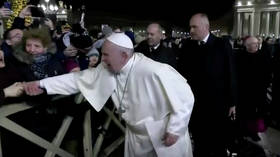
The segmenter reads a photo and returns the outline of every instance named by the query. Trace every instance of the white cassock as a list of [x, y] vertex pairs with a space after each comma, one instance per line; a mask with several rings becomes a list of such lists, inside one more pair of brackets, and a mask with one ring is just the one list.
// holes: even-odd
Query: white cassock
[[[113, 101], [117, 108], [121, 105], [125, 112], [121, 115], [127, 125], [125, 143], [125, 157], [153, 157], [157, 156], [162, 157], [192, 157], [192, 153], [191, 144], [188, 132], [188, 125], [191, 113], [193, 107], [194, 99], [192, 92], [186, 80], [175, 70], [171, 66], [154, 61], [136, 52], [126, 65], [122, 69], [119, 74], [114, 74], [110, 72], [101, 63], [96, 69], [90, 69], [79, 72], [44, 79], [40, 81], [40, 85], [46, 89], [49, 94], [72, 94], [80, 91], [93, 107], [99, 112], [107, 100], [111, 95]], [[173, 145], [167, 148], [163, 143], [162, 138], [165, 132], [168, 132], [179, 136], [178, 141]]]

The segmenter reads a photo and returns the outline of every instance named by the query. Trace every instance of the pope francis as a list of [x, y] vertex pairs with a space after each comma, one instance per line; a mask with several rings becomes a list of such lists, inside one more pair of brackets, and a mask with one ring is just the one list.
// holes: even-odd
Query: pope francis
[[185, 79], [174, 69], [169, 65], [156, 62], [139, 53], [133, 52], [133, 45], [129, 37], [122, 33], [114, 33], [106, 39], [102, 47], [102, 62], [95, 68], [89, 69], [79, 72], [48, 78], [38, 81], [26, 83], [25, 88], [26, 93], [30, 95], [36, 95], [43, 92], [42, 88], [45, 88], [48, 94], [59, 94], [68, 95], [81, 92], [95, 110], [100, 111], [107, 100], [111, 96], [113, 101], [121, 116], [126, 123], [125, 150], [125, 157], [192, 157], [192, 151], [190, 139], [188, 132], [188, 125], [194, 102], [194, 98], [191, 90]]

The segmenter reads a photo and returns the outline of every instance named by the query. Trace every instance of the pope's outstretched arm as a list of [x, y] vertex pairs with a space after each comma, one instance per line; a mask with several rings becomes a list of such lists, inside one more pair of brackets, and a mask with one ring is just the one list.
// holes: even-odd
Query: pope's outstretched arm
[[42, 87], [43, 88], [47, 91], [48, 94], [56, 94], [69, 95], [74, 94], [79, 92], [79, 90], [76, 84], [76, 83], [73, 72], [68, 74], [52, 77], [47, 78], [39, 81], [36, 81], [25, 83], [25, 90], [26, 94], [31, 95], [37, 95], [43, 93]]

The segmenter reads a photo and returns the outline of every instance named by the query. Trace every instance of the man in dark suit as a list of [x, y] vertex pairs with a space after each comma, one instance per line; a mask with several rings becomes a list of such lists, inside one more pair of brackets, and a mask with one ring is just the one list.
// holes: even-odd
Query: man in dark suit
[[135, 52], [139, 52], [152, 59], [159, 62], [168, 64], [175, 68], [177, 63], [175, 54], [171, 48], [167, 47], [162, 44], [162, 39], [163, 35], [162, 32], [163, 30], [161, 26], [157, 23], [152, 23], [148, 25], [147, 30], [147, 40], [142, 41], [135, 49]]
[[186, 41], [183, 45], [181, 55], [179, 58], [178, 68], [182, 75], [186, 78], [192, 89], [195, 97], [195, 102], [190, 122], [190, 129], [194, 143], [194, 157], [226, 157], [226, 139], [225, 135], [227, 134], [226, 127], [228, 116], [235, 114], [236, 94], [236, 85], [235, 70], [232, 55], [232, 49], [230, 44], [221, 38], [219, 38], [210, 33], [209, 28], [209, 21], [207, 15], [199, 13], [192, 16], [190, 20], [190, 31], [191, 39]]

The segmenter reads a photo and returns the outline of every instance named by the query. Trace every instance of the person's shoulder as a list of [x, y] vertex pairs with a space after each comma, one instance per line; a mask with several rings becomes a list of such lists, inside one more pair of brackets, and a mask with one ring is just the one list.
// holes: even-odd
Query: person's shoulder
[[145, 71], [154, 71], [161, 67], [163, 63], [158, 62], [153, 60], [153, 59], [146, 57], [144, 54], [137, 52], [136, 51], [134, 55], [136, 56], [137, 64], [138, 67]]
[[137, 53], [138, 52], [142, 53], [144, 52], [140, 52], [146, 50], [149, 48], [147, 41], [148, 40], [144, 40], [138, 44], [134, 49]]
[[222, 49], [227, 49], [231, 48], [230, 42], [227, 40], [223, 38], [215, 36], [216, 35], [210, 34], [209, 39], [211, 44], [215, 46], [213, 47], [224, 48]]
[[229, 41], [223, 38], [216, 36], [212, 34], [210, 34], [209, 39], [214, 41], [216, 43], [224, 43], [222, 44], [229, 42]]
[[138, 59], [137, 64], [137, 69], [139, 70], [138, 72], [142, 74], [140, 75], [145, 75], [145, 76], [158, 74], [168, 69], [173, 68], [170, 65], [163, 63], [158, 62], [151, 59], [147, 57], [140, 53], [137, 53], [135, 54]]

